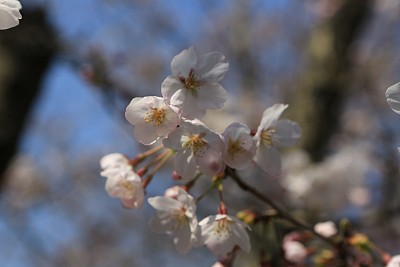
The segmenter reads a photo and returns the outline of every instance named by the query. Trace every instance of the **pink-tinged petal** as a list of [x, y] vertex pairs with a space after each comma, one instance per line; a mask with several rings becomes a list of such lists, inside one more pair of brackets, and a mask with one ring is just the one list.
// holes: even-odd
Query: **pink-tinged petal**
[[179, 151], [176, 155], [174, 161], [174, 169], [178, 175], [179, 175], [184, 179], [189, 179], [193, 177], [196, 171], [196, 164], [195, 159], [190, 149], [184, 149], [186, 150]]
[[391, 109], [395, 112], [400, 114], [400, 83], [396, 83], [388, 88], [385, 95], [386, 95], [387, 101]]
[[189, 74], [190, 70], [194, 68], [197, 62], [197, 56], [196, 52], [193, 47], [184, 50], [173, 58], [171, 65], [172, 74], [177, 77], [187, 77]]
[[300, 264], [304, 263], [304, 261], [307, 255], [307, 250], [303, 244], [297, 241], [289, 241], [283, 244], [284, 254], [285, 258], [289, 261], [295, 263]]
[[156, 142], [159, 137], [155, 128], [153, 124], [151, 122], [149, 123], [145, 123], [138, 125], [136, 125], [134, 131], [134, 135], [137, 140], [144, 145], [150, 145]]
[[224, 165], [220, 153], [215, 151], [212, 149], [207, 149], [205, 153], [201, 157], [196, 159], [199, 167], [199, 169], [204, 175], [212, 177], [213, 176], [219, 173], [223, 170]]
[[123, 198], [121, 199], [121, 203], [124, 208], [131, 209], [138, 209], [142, 207], [144, 200], [144, 193], [142, 189], [140, 194], [140, 190], [137, 191], [138, 195], [134, 198], [126, 198], [128, 199]]
[[229, 63], [225, 61], [224, 55], [219, 52], [212, 52], [203, 55], [199, 57], [195, 70], [197, 74], [201, 77], [202, 80], [211, 81], [218, 81], [222, 79], [227, 71], [229, 67]]
[[172, 97], [176, 92], [177, 91], [181, 89], [185, 89], [184, 85], [177, 77], [173, 76], [168, 76], [162, 83], [161, 87], [161, 91], [163, 98], [167, 101], [165, 102], [170, 103], [170, 100]]
[[262, 119], [257, 131], [257, 135], [260, 135], [262, 130], [270, 128], [279, 118], [284, 111], [288, 106], [289, 105], [281, 104], [276, 104], [271, 107], [266, 109], [263, 113]]
[[290, 146], [294, 145], [300, 137], [301, 135], [301, 130], [298, 124], [292, 121], [288, 120], [278, 120], [275, 124], [274, 129], [275, 127], [275, 132], [273, 133], [273, 137], [274, 141], [276, 141], [278, 146], [284, 146], [282, 147]]
[[276, 147], [263, 145], [261, 144], [258, 149], [256, 155], [256, 161], [260, 168], [268, 174], [275, 177], [280, 176], [281, 172], [281, 159], [280, 152], [275, 148]]
[[210, 82], [212, 83], [207, 83], [203, 85], [200, 89], [198, 89], [196, 98], [198, 107], [202, 109], [217, 109], [222, 108], [227, 99], [227, 93], [225, 89], [218, 83], [214, 82]]

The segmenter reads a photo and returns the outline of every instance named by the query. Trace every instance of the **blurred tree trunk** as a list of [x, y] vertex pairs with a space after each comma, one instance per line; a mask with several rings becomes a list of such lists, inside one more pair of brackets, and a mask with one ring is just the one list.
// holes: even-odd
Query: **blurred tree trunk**
[[327, 151], [330, 139], [337, 130], [339, 121], [342, 104], [348, 87], [352, 78], [348, 75], [351, 66], [349, 57], [351, 46], [358, 36], [366, 19], [368, 18], [369, 10], [372, 1], [343, 1], [343, 4], [335, 14], [318, 25], [311, 34], [310, 40], [307, 53], [308, 64], [303, 76], [304, 77], [296, 90], [295, 96], [291, 97], [292, 101], [290, 110], [293, 112], [289, 116], [299, 122], [302, 128], [302, 135], [300, 147], [306, 150], [314, 161], [318, 161], [322, 160]]
[[52, 30], [46, 21], [44, 12], [41, 10], [24, 10], [22, 11], [23, 17], [19, 26], [0, 32], [0, 191], [4, 185], [5, 172], [13, 156], [16, 152], [18, 147], [18, 143], [31, 107], [40, 90], [42, 77], [55, 51], [55, 38]]

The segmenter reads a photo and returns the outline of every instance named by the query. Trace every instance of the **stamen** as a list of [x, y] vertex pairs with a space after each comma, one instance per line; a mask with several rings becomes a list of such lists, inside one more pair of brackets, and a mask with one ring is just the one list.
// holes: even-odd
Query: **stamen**
[[215, 228], [214, 230], [217, 235], [225, 235], [230, 234], [232, 230], [231, 229], [231, 221], [230, 221], [225, 218], [221, 219], [216, 222]]
[[201, 134], [195, 134], [189, 136], [189, 140], [182, 146], [185, 148], [187, 148], [191, 149], [196, 156], [201, 157], [204, 151], [203, 149], [207, 146], [207, 142], [203, 139], [203, 135]]
[[147, 123], [153, 123], [153, 126], [158, 126], [162, 124], [165, 118], [165, 110], [161, 108], [151, 108], [151, 110], [147, 112], [144, 118], [144, 119], [146, 122]]
[[274, 144], [273, 135], [275, 133], [275, 129], [267, 129], [262, 131], [260, 137], [262, 142], [265, 144], [272, 146]]
[[197, 76], [196, 78], [196, 74], [193, 69], [191, 69], [188, 75], [188, 77], [179, 77], [180, 81], [183, 83], [184, 83], [186, 89], [192, 90], [199, 89], [199, 88], [203, 83]]
[[243, 147], [242, 146], [243, 144], [244, 143], [239, 140], [234, 141], [230, 139], [229, 138], [228, 145], [228, 155], [232, 158], [234, 158], [236, 154], [244, 151]]

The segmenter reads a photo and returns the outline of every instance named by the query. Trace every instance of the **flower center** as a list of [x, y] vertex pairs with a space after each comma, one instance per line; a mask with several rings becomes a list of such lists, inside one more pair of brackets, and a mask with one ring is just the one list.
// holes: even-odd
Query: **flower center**
[[265, 144], [272, 146], [274, 142], [273, 139], [273, 134], [275, 133], [275, 129], [270, 129], [270, 128], [262, 131], [260, 137], [261, 141]]
[[243, 145], [243, 143], [238, 140], [234, 141], [231, 139], [229, 139], [228, 144], [228, 155], [233, 158], [234, 158], [236, 154], [244, 151], [243, 147], [240, 145]]
[[199, 153], [201, 151], [207, 146], [207, 142], [203, 139], [203, 135], [201, 134], [194, 134], [189, 136], [189, 140], [185, 142], [183, 146], [184, 148], [188, 148], [192, 150], [195, 155], [200, 156]]
[[144, 119], [146, 122], [147, 123], [153, 123], [154, 126], [158, 126], [162, 124], [165, 118], [165, 110], [161, 108], [151, 108], [151, 110], [146, 112]]
[[228, 235], [230, 234], [232, 230], [231, 229], [231, 222], [225, 218], [218, 220], [215, 225], [214, 231], [217, 235], [221, 235], [223, 236]]
[[188, 217], [186, 215], [186, 208], [182, 206], [180, 210], [176, 210], [174, 215], [173, 216], [176, 222], [174, 226], [174, 230], [176, 230], [183, 226], [184, 225], [188, 222]]
[[193, 68], [192, 68], [189, 73], [188, 77], [181, 77], [179, 78], [182, 83], [184, 84], [186, 89], [193, 90], [198, 89], [203, 83], [203, 82], [199, 80], [196, 76], [195, 72], [194, 72]]

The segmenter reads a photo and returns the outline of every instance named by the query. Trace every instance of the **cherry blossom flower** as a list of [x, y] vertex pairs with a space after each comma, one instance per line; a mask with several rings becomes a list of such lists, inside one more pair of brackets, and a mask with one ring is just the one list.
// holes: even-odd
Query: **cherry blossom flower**
[[229, 216], [225, 214], [219, 214], [205, 217], [199, 224], [201, 228], [202, 243], [208, 247], [216, 256], [223, 257], [233, 250], [236, 245], [246, 252], [250, 252], [250, 244], [249, 237], [245, 229], [249, 227], [245, 224], [236, 218]]
[[257, 143], [257, 150], [255, 160], [262, 170], [273, 176], [279, 176], [281, 171], [281, 158], [279, 150], [276, 148], [290, 146], [296, 143], [301, 134], [300, 128], [297, 123], [287, 120], [278, 120], [281, 115], [288, 105], [280, 104], [276, 104], [264, 111], [262, 119], [255, 136]]
[[334, 236], [337, 232], [337, 229], [335, 224], [331, 221], [329, 221], [325, 222], [317, 223], [314, 227], [314, 231], [323, 236], [327, 238]]
[[107, 178], [105, 186], [105, 189], [109, 196], [112, 197], [120, 198], [122, 206], [125, 208], [139, 208], [142, 206], [144, 199], [144, 192], [139, 175], [134, 172], [129, 164], [128, 159], [121, 154], [116, 153], [105, 155], [100, 161], [100, 164], [103, 170], [101, 173], [101, 175]]
[[297, 241], [291, 240], [283, 243], [284, 255], [285, 259], [286, 259], [291, 262], [299, 264], [304, 263], [305, 260], [307, 255], [307, 250], [303, 244]]
[[3, 30], [11, 28], [17, 26], [19, 23], [19, 19], [23, 18], [22, 17], [19, 11], [22, 7], [19, 1], [15, 0], [0, 0], [0, 30]]
[[170, 107], [166, 104], [162, 98], [154, 96], [148, 96], [144, 97], [135, 97], [126, 108], [125, 117], [132, 125], [135, 125], [134, 134], [135, 138], [141, 143], [145, 145], [150, 145], [157, 141], [159, 137], [165, 137], [169, 133], [176, 128], [180, 120], [179, 115]]
[[400, 114], [400, 83], [396, 83], [388, 88], [385, 95], [386, 95], [387, 101], [389, 105], [393, 111]]
[[153, 197], [148, 199], [149, 204], [156, 209], [156, 215], [150, 221], [151, 230], [157, 233], [165, 233], [173, 236], [173, 241], [178, 252], [184, 254], [188, 253], [192, 248], [198, 244], [199, 234], [199, 230], [197, 218], [195, 214], [196, 206], [194, 198], [183, 189], [179, 189], [178, 195], [174, 198], [162, 196]]
[[222, 134], [223, 138], [224, 146], [222, 153], [222, 157], [225, 163], [229, 166], [236, 169], [241, 170], [248, 168], [255, 154], [256, 150], [255, 141], [250, 134], [251, 130], [245, 125], [241, 123], [235, 122], [228, 126]]
[[204, 124], [197, 120], [191, 121], [183, 121], [178, 128], [169, 134], [167, 138], [163, 139], [163, 145], [168, 148], [173, 149], [177, 151], [174, 161], [174, 169], [176, 173], [184, 179], [189, 179], [193, 177], [197, 169], [197, 168], [204, 174], [208, 176], [212, 176], [222, 171], [224, 165], [221, 156], [221, 152], [223, 144], [220, 136], [216, 133], [207, 128]]
[[164, 98], [168, 103], [179, 108], [184, 118], [191, 119], [197, 118], [200, 119], [204, 116], [207, 109], [218, 109], [222, 107], [227, 98], [227, 94], [224, 88], [218, 83], [224, 76], [228, 69], [229, 65], [222, 54], [218, 52], [211, 52], [198, 57], [194, 48], [190, 47], [174, 57], [171, 64], [172, 75], [168, 76], [163, 82], [161, 91]]
[[393, 256], [390, 260], [386, 266], [387, 267], [399, 267], [400, 265], [400, 255], [395, 255], [397, 256]]

